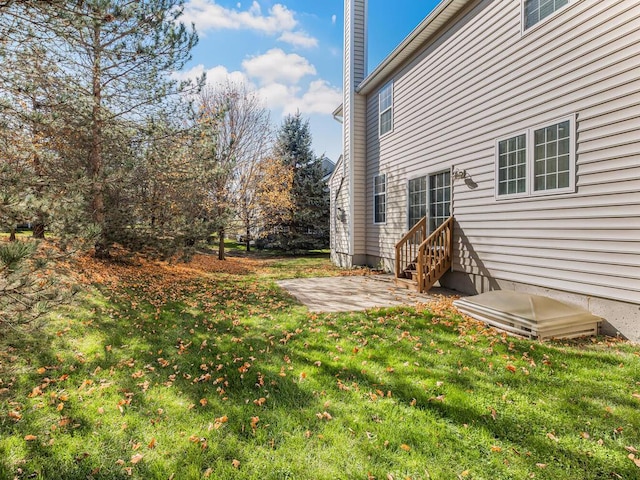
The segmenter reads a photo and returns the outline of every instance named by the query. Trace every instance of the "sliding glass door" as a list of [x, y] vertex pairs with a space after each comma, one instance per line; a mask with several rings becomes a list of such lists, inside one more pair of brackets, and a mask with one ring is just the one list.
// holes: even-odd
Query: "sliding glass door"
[[451, 193], [451, 172], [447, 170], [435, 174], [419, 177], [409, 180], [408, 185], [408, 223], [409, 229], [424, 217], [428, 215], [428, 229], [429, 233], [438, 228], [450, 215]]
[[450, 217], [451, 191], [451, 172], [448, 170], [429, 176], [429, 211], [428, 228], [429, 234], [435, 230]]

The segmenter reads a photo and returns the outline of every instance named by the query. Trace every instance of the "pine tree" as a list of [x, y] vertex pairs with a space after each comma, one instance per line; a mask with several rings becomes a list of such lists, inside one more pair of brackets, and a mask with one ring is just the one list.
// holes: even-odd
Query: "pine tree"
[[284, 168], [293, 170], [291, 192], [292, 206], [288, 220], [279, 225], [274, 225], [279, 248], [293, 252], [324, 248], [328, 245], [329, 217], [329, 194], [323, 179], [322, 161], [314, 155], [312, 148], [312, 140], [308, 121], [303, 119], [299, 112], [294, 115], [290, 115], [286, 117], [278, 133], [274, 150], [274, 156], [280, 161]]
[[[123, 187], [119, 167], [132, 160], [130, 144], [150, 117], [159, 115], [159, 111], [169, 107], [171, 96], [182, 88], [169, 74], [182, 68], [198, 38], [179, 22], [185, 0], [158, 0], [139, 2], [127, 0], [85, 0], [81, 2], [60, 0], [53, 9], [34, 8], [44, 2], [11, 2], [3, 12], [4, 30], [14, 34], [4, 48], [24, 57], [38, 45], [46, 46], [43, 64], [56, 64], [54, 68], [28, 79], [24, 74], [13, 80], [13, 92], [20, 91], [19, 82], [32, 84], [49, 93], [44, 111], [56, 118], [58, 127], [71, 126], [71, 135], [66, 139], [57, 131], [40, 131], [60, 147], [59, 157], [67, 165], [64, 172], [56, 165], [43, 165], [42, 170], [48, 174], [47, 185], [66, 185], [70, 175], [83, 186], [74, 190], [85, 193], [82, 208], [87, 226], [94, 225], [97, 230], [96, 256], [108, 256], [110, 243], [119, 240], [121, 221], [112, 214], [118, 211], [108, 203], [119, 196]], [[63, 226], [70, 227], [72, 222], [63, 222]]]

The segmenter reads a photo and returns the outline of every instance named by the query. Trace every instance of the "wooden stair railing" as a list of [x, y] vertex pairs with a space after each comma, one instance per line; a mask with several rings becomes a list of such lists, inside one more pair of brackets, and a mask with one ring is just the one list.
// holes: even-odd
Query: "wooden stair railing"
[[401, 279], [411, 278], [410, 270], [415, 270], [415, 266], [418, 255], [419, 246], [424, 242], [427, 237], [426, 217], [424, 217], [411, 228], [395, 246], [395, 276], [396, 280]]
[[423, 292], [428, 291], [451, 267], [453, 243], [453, 216], [450, 216], [447, 220], [436, 229], [419, 247], [417, 266], [417, 273], [418, 291]]
[[[414, 256], [415, 245], [405, 246], [411, 243], [409, 238], [412, 231], [408, 232], [396, 246], [396, 282], [407, 286], [407, 283], [421, 293], [429, 290], [451, 267], [453, 243], [453, 215], [441, 225], [418, 245]], [[426, 237], [426, 218], [424, 225], [424, 234]], [[412, 279], [411, 283], [407, 282], [408, 277]], [[413, 232], [414, 237], [417, 232]], [[407, 262], [407, 258], [412, 259]], [[407, 257], [410, 252], [411, 256]]]

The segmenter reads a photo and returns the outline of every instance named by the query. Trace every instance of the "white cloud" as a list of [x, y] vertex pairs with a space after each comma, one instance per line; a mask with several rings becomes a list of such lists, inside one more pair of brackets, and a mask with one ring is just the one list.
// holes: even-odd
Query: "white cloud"
[[335, 25], [337, 20], [337, 16], [335, 15], [336, 14], [332, 15], [331, 19], [331, 23], [334, 25]]
[[263, 14], [260, 4], [255, 0], [247, 10], [241, 10], [241, 3], [236, 3], [236, 9], [226, 8], [218, 4], [213, 0], [189, 0], [185, 6], [184, 13], [181, 19], [186, 24], [194, 23], [200, 32], [205, 33], [209, 30], [250, 30], [269, 35], [279, 35], [279, 40], [289, 43], [294, 46], [307, 48], [317, 46], [318, 40], [297, 29], [299, 22], [295, 19], [294, 12], [281, 4], [275, 4], [269, 9], [268, 14]]
[[296, 95], [299, 93], [299, 88], [295, 86], [286, 85], [278, 83], [271, 83], [273, 84], [266, 85], [258, 89], [258, 94], [260, 98], [262, 98], [270, 109], [278, 111], [282, 110], [290, 105], [291, 101], [296, 99]]
[[247, 59], [242, 62], [242, 67], [250, 77], [258, 78], [262, 85], [268, 85], [272, 83], [281, 82], [288, 84], [294, 84], [298, 82], [306, 75], [316, 75], [316, 68], [305, 58], [296, 54], [288, 54], [279, 48], [275, 48], [268, 51], [264, 54]]
[[292, 45], [296, 47], [309, 48], [318, 46], [318, 41], [316, 38], [309, 36], [306, 32], [300, 31], [286, 31], [277, 39], [279, 40]]
[[307, 91], [300, 98], [294, 99], [284, 108], [284, 114], [293, 113], [297, 110], [304, 114], [308, 115], [316, 113], [323, 114], [331, 114], [335, 109], [343, 100], [341, 90], [332, 86], [325, 80], [320, 79], [311, 82]]
[[198, 78], [204, 73], [206, 73], [206, 83], [209, 85], [223, 84], [229, 81], [233, 83], [241, 83], [253, 88], [254, 87], [245, 73], [238, 71], [230, 71], [225, 67], [221, 65], [208, 69], [205, 69], [204, 65], [200, 64], [186, 71], [174, 73], [173, 77], [178, 80], [194, 80]]

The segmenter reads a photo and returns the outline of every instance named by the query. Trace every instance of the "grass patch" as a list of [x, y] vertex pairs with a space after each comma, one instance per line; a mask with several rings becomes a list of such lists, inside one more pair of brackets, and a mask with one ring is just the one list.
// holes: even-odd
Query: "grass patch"
[[506, 337], [484, 327], [463, 321], [441, 305], [373, 310], [361, 313], [311, 314], [275, 286], [275, 278], [341, 274], [322, 257], [283, 258], [233, 257], [221, 263], [209, 256], [197, 256], [192, 263], [171, 266], [163, 263], [104, 264], [86, 260], [84, 270], [93, 286], [76, 308], [54, 312], [49, 327], [35, 338], [21, 340], [0, 353], [0, 478], [282, 479], [571, 479], [638, 478], [640, 469], [629, 456], [640, 447], [639, 346], [606, 340], [538, 343]]

